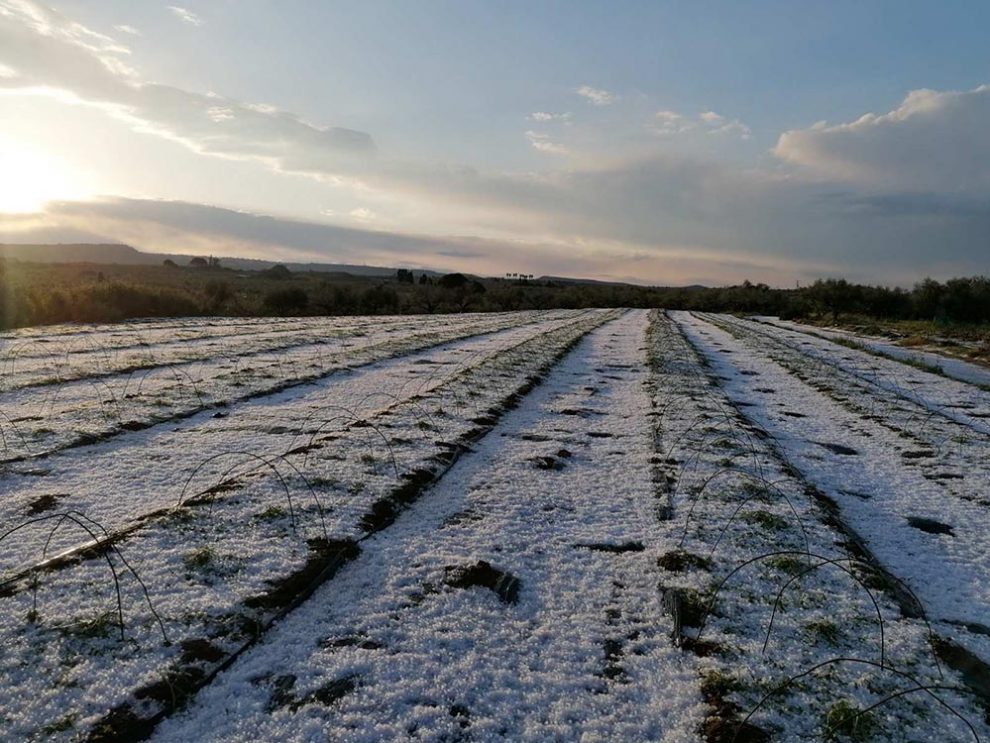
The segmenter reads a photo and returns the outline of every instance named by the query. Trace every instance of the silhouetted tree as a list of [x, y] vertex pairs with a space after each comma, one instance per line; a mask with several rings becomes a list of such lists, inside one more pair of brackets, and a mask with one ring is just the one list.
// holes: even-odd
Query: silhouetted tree
[[470, 281], [462, 273], [451, 273], [440, 277], [437, 282], [439, 286], [448, 289], [457, 289], [465, 286]]

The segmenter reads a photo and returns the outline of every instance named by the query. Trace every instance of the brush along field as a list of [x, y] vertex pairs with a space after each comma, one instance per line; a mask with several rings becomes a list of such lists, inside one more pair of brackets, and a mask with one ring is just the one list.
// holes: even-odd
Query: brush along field
[[772, 321], [674, 312], [585, 310], [415, 317], [173, 321], [35, 329], [0, 336], [0, 740], [297, 740], [990, 741], [990, 394], [986, 372], [957, 360], [943, 366], [860, 339]]

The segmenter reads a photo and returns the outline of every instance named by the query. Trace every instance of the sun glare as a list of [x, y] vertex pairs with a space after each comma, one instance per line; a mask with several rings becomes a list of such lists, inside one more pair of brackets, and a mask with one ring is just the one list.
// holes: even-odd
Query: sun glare
[[8, 139], [0, 138], [0, 212], [12, 213], [39, 212], [47, 201], [62, 199], [78, 199], [87, 196], [79, 175], [57, 158], [27, 145]]

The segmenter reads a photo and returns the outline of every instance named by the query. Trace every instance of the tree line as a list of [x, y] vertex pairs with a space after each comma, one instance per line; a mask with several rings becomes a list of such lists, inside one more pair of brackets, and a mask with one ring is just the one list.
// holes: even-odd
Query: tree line
[[823, 279], [801, 288], [781, 289], [747, 281], [730, 287], [658, 287], [513, 278], [480, 279], [457, 273], [438, 276], [401, 269], [391, 278], [356, 277], [343, 274], [295, 273], [282, 266], [255, 272], [239, 272], [213, 265], [209, 271], [176, 271], [174, 266], [132, 268], [98, 267], [101, 271], [0, 263], [0, 327], [8, 328], [58, 322], [113, 322], [132, 318], [213, 315], [238, 316], [343, 315], [482, 312], [536, 309], [606, 307], [662, 308], [775, 315], [786, 318], [839, 320], [852, 314], [890, 320], [920, 320], [946, 324], [990, 324], [990, 279], [983, 277], [957, 278], [942, 282], [928, 278], [909, 289], [854, 284], [843, 279]]

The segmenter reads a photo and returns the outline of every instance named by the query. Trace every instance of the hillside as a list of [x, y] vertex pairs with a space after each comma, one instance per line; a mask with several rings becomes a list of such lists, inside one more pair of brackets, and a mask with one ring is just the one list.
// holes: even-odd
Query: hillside
[[[159, 265], [168, 258], [181, 265], [187, 264], [195, 255], [145, 252], [124, 244], [0, 244], [0, 257], [26, 262], [43, 263], [85, 263], [119, 265]], [[264, 270], [280, 263], [295, 272], [347, 273], [362, 276], [393, 276], [396, 268], [350, 264], [328, 263], [286, 263], [277, 261], [222, 257], [222, 263], [224, 267], [242, 270]], [[436, 274], [431, 271], [425, 271], [429, 274]]]

